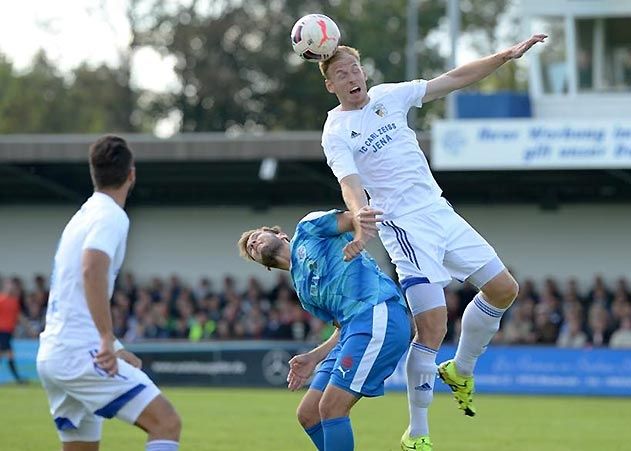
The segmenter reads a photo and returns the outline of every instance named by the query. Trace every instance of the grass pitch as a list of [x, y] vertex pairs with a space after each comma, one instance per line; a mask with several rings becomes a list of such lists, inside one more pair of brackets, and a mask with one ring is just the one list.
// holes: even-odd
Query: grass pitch
[[[621, 451], [631, 449], [631, 412], [628, 399], [600, 398], [477, 396], [478, 417], [468, 419], [457, 409], [454, 401], [448, 395], [437, 395], [431, 410], [432, 439], [436, 451]], [[181, 449], [195, 451], [236, 451], [240, 450], [275, 451], [313, 450], [311, 443], [296, 422], [294, 412], [302, 394], [278, 390], [177, 388], [165, 388], [164, 393], [173, 402], [183, 418], [184, 426]], [[0, 387], [0, 433], [2, 450], [19, 451], [59, 450], [60, 446], [50, 417], [44, 392], [35, 382], [28, 386], [5, 385]], [[382, 398], [362, 400], [353, 410], [352, 421], [355, 432], [356, 451], [399, 450], [398, 440], [407, 424], [407, 405], [403, 393], [391, 393]], [[101, 451], [144, 450], [144, 432], [116, 420], [105, 422]]]

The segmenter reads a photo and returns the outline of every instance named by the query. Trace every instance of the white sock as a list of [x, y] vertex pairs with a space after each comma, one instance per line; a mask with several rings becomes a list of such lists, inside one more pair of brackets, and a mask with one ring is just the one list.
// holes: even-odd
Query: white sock
[[433, 398], [433, 392], [437, 369], [436, 362], [436, 355], [437, 351], [416, 342], [412, 342], [408, 354], [406, 362], [407, 382], [408, 399], [410, 418], [410, 436], [415, 437], [429, 435], [428, 410]]
[[499, 329], [501, 318], [506, 309], [500, 309], [491, 305], [484, 299], [483, 295], [480, 291], [467, 306], [462, 317], [461, 333], [455, 357], [455, 363], [458, 373], [464, 376], [468, 376], [472, 375], [477, 361], [479, 357], [484, 351], [488, 344]]
[[175, 441], [169, 440], [154, 440], [146, 442], [145, 451], [178, 451], [179, 447], [179, 443]]

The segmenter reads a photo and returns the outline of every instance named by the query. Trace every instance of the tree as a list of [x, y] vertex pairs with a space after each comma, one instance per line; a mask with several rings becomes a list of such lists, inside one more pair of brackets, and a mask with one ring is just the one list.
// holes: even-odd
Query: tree
[[130, 88], [128, 72], [125, 68], [111, 68], [104, 65], [93, 68], [83, 64], [65, 76], [59, 73], [47, 58], [44, 52], [40, 51], [34, 58], [29, 70], [22, 74], [16, 73], [11, 64], [4, 56], [0, 56], [0, 133], [101, 133], [109, 131], [140, 131], [139, 124], [133, 122], [138, 94]]
[[[383, 2], [364, 0], [341, 0], [297, 2], [286, 0], [267, 1], [261, 0], [210, 2], [194, 1], [189, 5], [180, 5], [174, 8], [162, 1], [139, 1], [134, 4], [134, 47], [151, 46], [162, 54], [175, 55], [177, 62], [175, 70], [182, 88], [163, 100], [162, 110], [168, 110], [168, 104], [182, 113], [182, 131], [200, 131], [261, 128], [266, 129], [320, 129], [328, 111], [337, 101], [324, 90], [322, 78], [316, 64], [302, 63], [291, 50], [289, 31], [296, 19], [309, 12], [320, 11], [335, 18], [342, 31], [343, 41], [360, 48], [365, 56], [364, 61], [372, 81], [399, 81], [404, 78], [405, 16], [406, 0]], [[421, 16], [421, 41], [435, 27], [444, 11], [443, 2], [433, 1], [424, 6]], [[436, 74], [444, 65], [436, 49], [422, 44], [420, 53], [424, 66], [422, 74]], [[437, 106], [433, 105], [424, 111], [426, 115]]]
[[[528, 38], [518, 35], [518, 19], [513, 10], [513, 2], [509, 0], [460, 0], [463, 32], [470, 42], [473, 49], [478, 54], [483, 55], [493, 53], [507, 45]], [[509, 90], [514, 91], [525, 90], [524, 77], [519, 76], [519, 65], [512, 63], [504, 66], [485, 80], [476, 85], [473, 89], [487, 91]]]

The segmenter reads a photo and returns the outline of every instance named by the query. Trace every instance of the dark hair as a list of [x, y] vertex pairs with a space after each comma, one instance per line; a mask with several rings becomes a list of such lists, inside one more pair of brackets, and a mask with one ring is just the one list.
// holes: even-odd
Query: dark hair
[[123, 185], [126, 180], [133, 165], [133, 155], [126, 141], [118, 136], [107, 135], [98, 139], [90, 148], [90, 172], [95, 189], [112, 188], [118, 188]]

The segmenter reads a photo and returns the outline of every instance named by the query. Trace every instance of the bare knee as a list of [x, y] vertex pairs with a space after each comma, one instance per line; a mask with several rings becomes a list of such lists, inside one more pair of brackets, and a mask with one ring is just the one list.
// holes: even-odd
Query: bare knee
[[510, 306], [517, 296], [519, 291], [519, 286], [516, 280], [512, 276], [511, 274], [505, 271], [489, 282], [481, 289], [487, 301], [492, 305], [499, 308], [507, 308]]
[[340, 411], [338, 407], [335, 403], [328, 400], [322, 399], [319, 404], [319, 415], [322, 420], [340, 417], [345, 415], [345, 413]]
[[179, 415], [172, 407], [169, 412], [164, 415], [162, 420], [160, 426], [161, 431], [167, 436], [172, 437], [177, 437], [179, 441], [182, 427], [182, 423], [181, 419]]
[[319, 415], [322, 420], [330, 419], [339, 417], [348, 416], [353, 403], [350, 403], [343, 399], [340, 399], [332, 396], [328, 396], [322, 398], [319, 404]]
[[416, 332], [415, 341], [419, 342], [433, 349], [438, 349], [440, 346], [447, 332], [447, 315], [445, 307], [442, 307], [421, 313], [415, 316]]
[[162, 438], [175, 440], [179, 440], [182, 427], [181, 419], [178, 413], [172, 407], [164, 411], [158, 418], [153, 431], [148, 431], [152, 435]]
[[303, 428], [307, 429], [321, 422], [320, 418], [319, 407], [317, 403], [306, 403], [304, 402], [299, 405], [297, 409], [296, 414], [298, 421]]
[[136, 423], [140, 427], [146, 431], [149, 435], [150, 439], [162, 439], [179, 441], [182, 425], [181, 418], [172, 405], [163, 396], [159, 396], [150, 403], [141, 414]]

